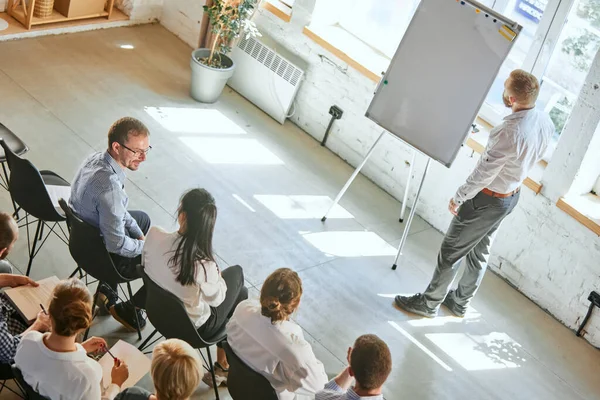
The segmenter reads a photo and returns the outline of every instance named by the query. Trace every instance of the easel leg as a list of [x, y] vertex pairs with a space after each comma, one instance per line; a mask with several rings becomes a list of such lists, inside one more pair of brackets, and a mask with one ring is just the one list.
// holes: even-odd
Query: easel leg
[[365, 157], [358, 167], [355, 170], [344, 186], [338, 194], [335, 199], [333, 203], [328, 210], [321, 220], [323, 223], [327, 218], [327, 217], [332, 210], [339, 202], [349, 187], [369, 158], [374, 150], [374, 149], [386, 131], [383, 131], [374, 143], [367, 153]]
[[410, 184], [414, 168], [414, 166], [416, 159], [416, 150], [413, 150], [413, 152], [408, 175], [405, 191], [402, 203], [400, 217], [398, 222], [403, 223], [404, 220], [404, 216], [408, 199]]
[[402, 253], [404, 245], [405, 245], [412, 222], [415, 214], [417, 205], [426, 176], [428, 172], [431, 160], [429, 157], [421, 180], [412, 206], [409, 215], [407, 222], [404, 228], [402, 237], [399, 246], [397, 254], [393, 265], [391, 270], [396, 270], [399, 257]]

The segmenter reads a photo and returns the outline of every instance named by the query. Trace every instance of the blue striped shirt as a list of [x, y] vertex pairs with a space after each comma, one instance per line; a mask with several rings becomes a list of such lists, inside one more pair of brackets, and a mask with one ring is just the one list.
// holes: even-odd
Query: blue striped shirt
[[373, 396], [363, 397], [359, 396], [351, 387], [346, 391], [336, 384], [335, 380], [330, 380], [325, 386], [324, 390], [317, 392], [315, 396], [315, 400], [385, 400], [382, 394]]
[[143, 233], [135, 220], [127, 210], [129, 200], [124, 188], [126, 177], [122, 168], [107, 151], [93, 154], [84, 162], [71, 185], [70, 205], [77, 215], [85, 221], [99, 228], [103, 237], [107, 250], [112, 253], [126, 257], [133, 258], [141, 254], [144, 242], [136, 238], [142, 237]]

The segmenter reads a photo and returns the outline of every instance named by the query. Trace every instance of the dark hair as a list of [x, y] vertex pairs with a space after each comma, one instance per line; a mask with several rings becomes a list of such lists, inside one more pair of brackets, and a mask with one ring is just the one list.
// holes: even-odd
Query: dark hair
[[16, 222], [10, 214], [2, 212], [0, 215], [0, 249], [8, 248], [12, 244], [15, 239], [16, 235]]
[[206, 189], [191, 189], [181, 197], [178, 214], [185, 213], [185, 231], [180, 237], [173, 255], [169, 261], [172, 269], [177, 275], [176, 280], [183, 285], [189, 285], [196, 282], [198, 262], [202, 266], [206, 280], [207, 274], [202, 261], [209, 261], [216, 262], [213, 255], [212, 245], [213, 233], [217, 215], [217, 211], [214, 198]]
[[288, 268], [281, 268], [274, 271], [265, 281], [262, 286], [260, 298], [261, 308], [261, 314], [266, 317], [270, 318], [272, 323], [282, 321], [292, 314], [298, 306], [302, 293], [302, 283], [300, 278], [296, 272]]
[[376, 389], [382, 386], [391, 372], [392, 364], [391, 353], [386, 343], [377, 336], [372, 334], [366, 334], [357, 338], [353, 347], [350, 358], [350, 365], [357, 383], [361, 389], [368, 390]]
[[130, 117], [123, 117], [114, 123], [109, 130], [108, 135], [108, 148], [110, 149], [114, 143], [124, 144], [128, 139], [129, 135], [143, 135], [147, 136], [150, 134], [148, 129], [140, 120]]
[[72, 278], [61, 282], [54, 289], [48, 311], [49, 315], [53, 322], [54, 333], [61, 336], [72, 336], [82, 330], [86, 329], [91, 325], [92, 319], [92, 297], [89, 291], [83, 282], [76, 278]]

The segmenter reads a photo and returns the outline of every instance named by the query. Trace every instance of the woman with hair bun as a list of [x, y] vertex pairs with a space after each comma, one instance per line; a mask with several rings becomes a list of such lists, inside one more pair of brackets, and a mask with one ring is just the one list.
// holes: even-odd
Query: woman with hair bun
[[87, 329], [92, 321], [92, 297], [86, 286], [79, 279], [73, 278], [59, 283], [54, 290], [48, 312], [51, 323], [51, 332], [43, 334], [36, 331], [29, 332], [23, 336], [16, 352], [15, 363], [22, 373], [25, 381], [38, 393], [52, 400], [87, 400], [112, 399], [120, 392], [120, 387], [127, 379], [129, 375], [127, 365], [117, 360], [112, 370], [112, 382], [103, 393], [102, 384], [102, 369], [99, 363], [86, 355], [95, 352], [106, 346], [104, 339], [93, 337], [80, 344], [75, 342], [77, 335]]
[[302, 283], [297, 273], [287, 268], [282, 268], [273, 272], [264, 282], [261, 289], [260, 302], [245, 300], [238, 305], [227, 326], [228, 341], [235, 354], [249, 366], [267, 378], [277, 393], [280, 400], [314, 399], [314, 393], [323, 389], [328, 380], [323, 365], [315, 356], [310, 345], [304, 338], [301, 327], [290, 319], [299, 306], [302, 293]]

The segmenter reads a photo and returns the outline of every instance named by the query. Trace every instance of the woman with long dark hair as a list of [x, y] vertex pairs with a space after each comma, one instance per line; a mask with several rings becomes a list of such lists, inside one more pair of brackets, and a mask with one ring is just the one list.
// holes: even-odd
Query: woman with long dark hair
[[[238, 303], [248, 298], [248, 293], [244, 285], [243, 269], [238, 265], [220, 270], [215, 259], [212, 246], [213, 234], [217, 216], [217, 210], [213, 196], [204, 189], [193, 189], [186, 192], [181, 198], [178, 213], [179, 230], [170, 233], [158, 227], [152, 227], [147, 235], [143, 251], [142, 259], [146, 273], [155, 283], [177, 296], [183, 302], [190, 317], [203, 337], [211, 337], [226, 324]], [[223, 349], [218, 347], [215, 369], [217, 384], [226, 383], [228, 368], [228, 363]], [[203, 380], [212, 387], [212, 380], [209, 373]]]

